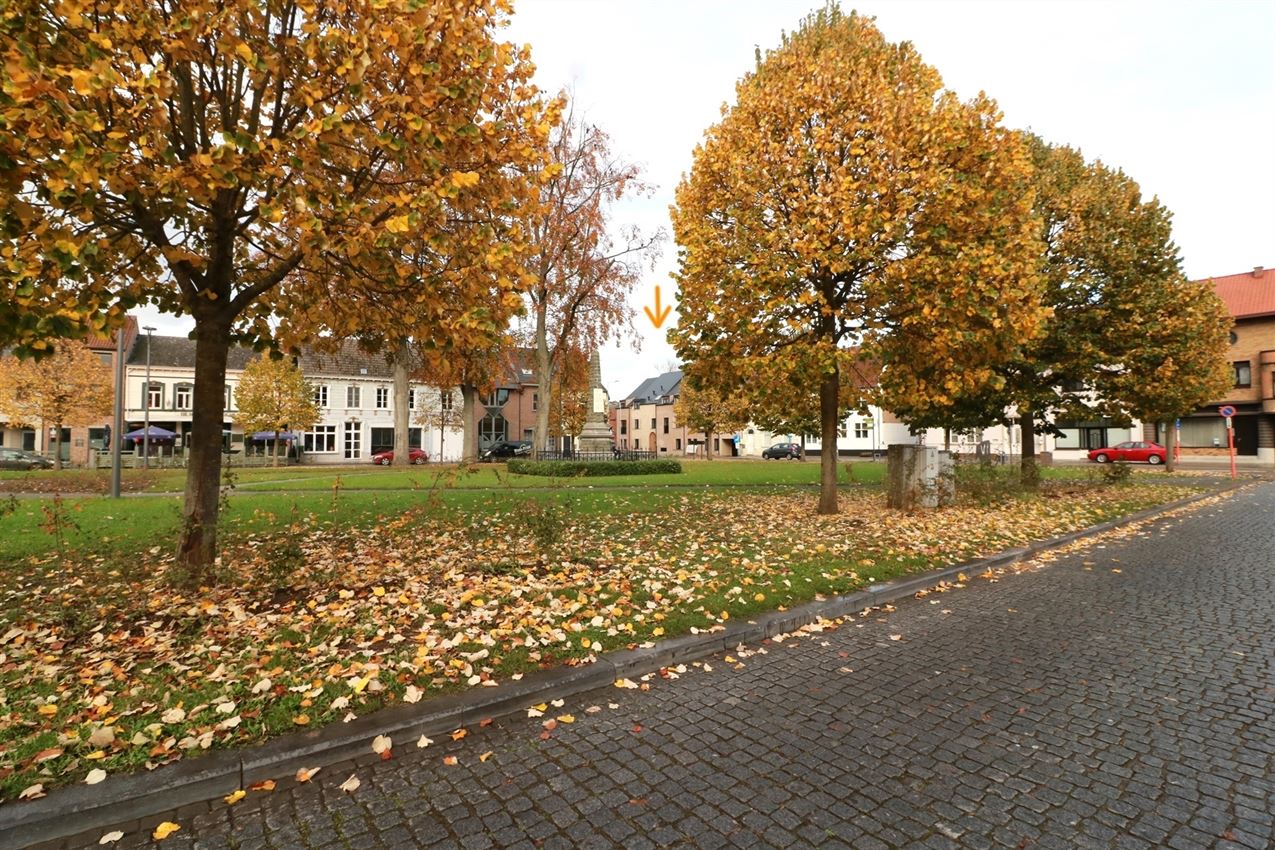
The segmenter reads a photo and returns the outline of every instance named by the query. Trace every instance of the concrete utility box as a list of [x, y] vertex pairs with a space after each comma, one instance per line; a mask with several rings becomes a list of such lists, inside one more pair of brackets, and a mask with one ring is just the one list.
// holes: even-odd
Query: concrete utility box
[[907, 509], [918, 507], [932, 508], [953, 503], [955, 499], [955, 484], [954, 461], [950, 453], [931, 447], [908, 444], [893, 444], [888, 447], [888, 507]]

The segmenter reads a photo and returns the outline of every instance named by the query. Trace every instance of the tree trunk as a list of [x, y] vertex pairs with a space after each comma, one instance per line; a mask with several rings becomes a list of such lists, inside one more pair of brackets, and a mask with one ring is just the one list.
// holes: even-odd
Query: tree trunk
[[950, 452], [951, 448], [951, 429], [948, 427], [944, 427], [944, 451]]
[[712, 452], [711, 448], [712, 432], [706, 429], [705, 432], [705, 460], [712, 460]]
[[404, 343], [394, 354], [392, 364], [394, 425], [393, 467], [407, 467], [410, 463], [410, 413], [408, 399], [410, 388], [408, 370], [409, 347]]
[[824, 376], [820, 386], [821, 454], [820, 496], [818, 511], [820, 515], [829, 515], [838, 513], [837, 473], [837, 442], [839, 411], [839, 378], [837, 366]]
[[552, 363], [547, 338], [545, 311], [543, 305], [537, 310], [537, 323], [535, 337], [536, 374], [538, 398], [533, 438], [533, 447], [538, 450], [547, 450], [548, 432], [550, 406], [552, 401]]
[[207, 583], [216, 552], [221, 470], [222, 426], [225, 402], [225, 379], [229, 341], [229, 325], [197, 319], [196, 332], [195, 369], [189, 453], [182, 526], [178, 543], [174, 579], [190, 585]]
[[1166, 449], [1165, 466], [1166, 472], [1174, 472], [1176, 468], [1175, 453], [1177, 438], [1177, 432], [1172, 421], [1166, 421], [1165, 426], [1165, 443]]
[[478, 441], [476, 413], [477, 401], [477, 388], [472, 385], [462, 384], [460, 388], [462, 397], [463, 443], [461, 457], [461, 463], [472, 463], [476, 461], [478, 454], [477, 447]]
[[1030, 490], [1039, 489], [1040, 473], [1036, 458], [1035, 445], [1034, 418], [1030, 411], [1020, 411], [1021, 441], [1021, 451], [1020, 480], [1023, 487]]
[[276, 427], [272, 448], [272, 467], [278, 467], [279, 463], [279, 450], [281, 439], [280, 431]]
[[54, 445], [54, 469], [60, 471], [62, 468], [61, 449], [62, 445], [62, 424], [60, 421], [55, 424], [56, 433]]

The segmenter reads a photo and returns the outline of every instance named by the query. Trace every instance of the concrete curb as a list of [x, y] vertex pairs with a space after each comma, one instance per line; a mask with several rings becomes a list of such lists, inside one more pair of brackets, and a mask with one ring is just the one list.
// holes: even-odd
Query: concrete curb
[[619, 678], [630, 678], [790, 632], [821, 619], [833, 619], [904, 598], [962, 573], [973, 574], [1025, 560], [1038, 553], [1154, 517], [1243, 486], [1238, 484], [1145, 510], [1070, 533], [926, 573], [877, 584], [858, 592], [810, 602], [786, 611], [774, 611], [719, 631], [675, 637], [650, 646], [611, 652], [586, 665], [537, 671], [518, 681], [503, 682], [496, 688], [478, 688], [429, 700], [420, 706], [398, 705], [343, 723], [278, 738], [261, 745], [214, 753], [147, 773], [114, 777], [99, 786], [78, 785], [55, 790], [47, 797], [28, 803], [13, 801], [0, 807], [0, 850], [15, 850], [113, 827], [221, 797], [261, 780], [291, 776], [299, 768], [331, 765], [368, 756], [373, 737], [387, 733], [403, 747], [420, 735], [443, 735], [457, 728], [520, 711], [533, 704], [560, 699], [611, 685]]

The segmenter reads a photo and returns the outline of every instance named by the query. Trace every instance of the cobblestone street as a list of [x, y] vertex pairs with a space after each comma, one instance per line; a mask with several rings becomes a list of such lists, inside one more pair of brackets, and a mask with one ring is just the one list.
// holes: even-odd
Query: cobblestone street
[[[413, 741], [395, 741], [393, 760], [325, 767], [308, 785], [283, 780], [273, 793], [254, 792], [233, 808], [217, 800], [202, 811], [170, 815], [183, 829], [161, 843], [163, 848], [573, 848], [736, 847], [917, 848], [1175, 848], [1270, 848], [1275, 842], [1275, 486], [1268, 483], [1221, 501], [994, 582], [971, 577], [968, 587], [905, 602], [823, 633], [716, 657], [673, 680], [652, 679], [649, 691], [609, 688], [549, 709], [545, 716], [574, 715], [542, 739], [542, 720], [515, 716], [420, 750]], [[152, 840], [135, 826], [117, 846], [139, 846]], [[352, 794], [338, 788], [353, 772], [362, 783]]]

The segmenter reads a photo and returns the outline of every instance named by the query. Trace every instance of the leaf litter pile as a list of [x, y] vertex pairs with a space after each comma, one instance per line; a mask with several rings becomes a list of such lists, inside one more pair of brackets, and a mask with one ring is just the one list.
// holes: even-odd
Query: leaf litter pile
[[92, 557], [45, 556], [2, 567], [0, 585], [0, 800], [31, 799], [60, 784], [109, 782], [111, 773], [160, 766], [214, 747], [246, 743], [467, 687], [490, 687], [542, 667], [588, 663], [600, 653], [682, 633], [719, 629], [730, 620], [1063, 533], [1192, 493], [1183, 487], [1136, 485], [1116, 488], [1070, 487], [994, 506], [953, 508], [914, 514], [886, 511], [881, 493], [843, 494], [840, 515], [817, 518], [810, 494], [696, 494], [636, 513], [628, 506], [584, 513], [569, 503], [530, 500], [520, 507], [477, 513], [408, 512], [371, 529], [335, 529], [310, 516], [294, 516], [270, 537], [242, 540], [222, 556], [223, 583], [193, 592], [173, 590], [162, 579], [168, 556], [155, 547], [124, 569]]

